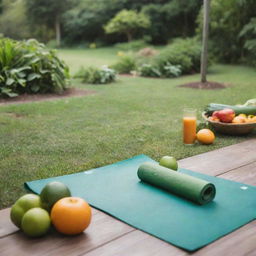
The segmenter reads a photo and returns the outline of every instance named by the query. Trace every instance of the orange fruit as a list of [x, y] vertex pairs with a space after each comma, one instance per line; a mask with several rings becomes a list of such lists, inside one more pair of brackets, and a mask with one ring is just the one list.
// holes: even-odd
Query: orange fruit
[[235, 117], [234, 118], [232, 121], [232, 123], [240, 123], [238, 124], [242, 123], [246, 123], [247, 121], [246, 117], [240, 115]]
[[207, 129], [202, 129], [197, 132], [197, 139], [200, 143], [205, 144], [212, 144], [214, 142], [215, 136], [213, 132], [211, 130]]
[[246, 114], [239, 114], [238, 116], [242, 117], [247, 118]]
[[73, 235], [81, 233], [88, 227], [91, 221], [91, 209], [87, 202], [81, 198], [77, 197], [65, 197], [56, 202], [53, 207], [51, 211], [51, 220], [55, 228], [61, 233], [69, 235]]
[[215, 122], [219, 122], [220, 121], [219, 118], [218, 118], [215, 116], [210, 116], [208, 119], [211, 121]]

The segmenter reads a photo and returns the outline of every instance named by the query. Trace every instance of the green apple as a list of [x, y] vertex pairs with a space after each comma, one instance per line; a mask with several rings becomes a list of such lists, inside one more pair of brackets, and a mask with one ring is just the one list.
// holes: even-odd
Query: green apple
[[51, 223], [50, 217], [47, 211], [41, 208], [32, 208], [25, 213], [22, 219], [21, 227], [25, 234], [26, 234], [31, 237], [38, 237], [43, 235], [47, 233], [50, 227]]
[[12, 209], [11, 207], [10, 217], [12, 221], [16, 226], [20, 228], [23, 216], [29, 209], [37, 207], [41, 207], [41, 200], [39, 196], [34, 194], [26, 194], [18, 199], [12, 207]]
[[49, 211], [50, 211], [53, 205], [59, 200], [65, 197], [70, 197], [71, 195], [71, 193], [69, 189], [66, 185], [62, 183], [57, 181], [53, 181], [45, 185], [40, 194], [40, 196], [42, 203], [43, 208]]
[[177, 161], [174, 157], [170, 156], [166, 156], [162, 157], [159, 163], [160, 165], [176, 171], [178, 170], [178, 165]]

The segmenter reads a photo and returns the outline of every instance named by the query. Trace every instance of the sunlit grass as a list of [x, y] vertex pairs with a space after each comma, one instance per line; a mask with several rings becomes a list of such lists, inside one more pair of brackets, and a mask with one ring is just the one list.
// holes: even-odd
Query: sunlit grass
[[[242, 103], [251, 98], [255, 98], [256, 84], [256, 71], [250, 68], [239, 66], [218, 65], [211, 68], [208, 78], [211, 81], [224, 82], [229, 86], [222, 90], [197, 90], [177, 87], [177, 85], [198, 80], [200, 75], [185, 76], [177, 79], [157, 79], [120, 77], [116, 83], [105, 85], [83, 85], [78, 81], [73, 81], [74, 86], [97, 92], [81, 98], [69, 98], [52, 101], [31, 103], [19, 105], [0, 106], [0, 200], [0, 209], [9, 206], [24, 192], [23, 185], [25, 181], [67, 174], [108, 164], [140, 154], [145, 154], [157, 160], [164, 155], [172, 155], [179, 159], [215, 149], [242, 141], [256, 135], [255, 133], [245, 137], [238, 137], [218, 136], [214, 144], [209, 146], [205, 146], [197, 144], [192, 147], [186, 147], [182, 144], [181, 131], [181, 115], [183, 107], [190, 107], [198, 109], [198, 117], [206, 104], [213, 102], [232, 104]], [[63, 50], [59, 53], [71, 66], [74, 72], [81, 64], [104, 63], [108, 64], [116, 59], [115, 50], [110, 48], [87, 51], [82, 55], [79, 50]]]

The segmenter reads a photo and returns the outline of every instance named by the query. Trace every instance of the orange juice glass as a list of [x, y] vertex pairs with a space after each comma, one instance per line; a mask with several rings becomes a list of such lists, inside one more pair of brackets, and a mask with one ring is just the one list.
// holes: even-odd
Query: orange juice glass
[[194, 109], [184, 109], [183, 112], [183, 140], [184, 144], [186, 144], [191, 145], [195, 143], [196, 137], [196, 120], [197, 122], [196, 114], [196, 110]]

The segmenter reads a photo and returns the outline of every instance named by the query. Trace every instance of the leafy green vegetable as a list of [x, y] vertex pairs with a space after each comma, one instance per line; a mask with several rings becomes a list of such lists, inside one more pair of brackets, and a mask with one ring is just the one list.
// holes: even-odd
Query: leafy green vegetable
[[60, 92], [66, 89], [69, 84], [69, 70], [65, 63], [58, 58], [54, 50], [49, 50], [42, 44], [33, 39], [26, 41], [18, 41], [4, 38], [0, 40], [0, 96], [14, 97], [23, 93], [37, 93]]
[[247, 101], [244, 105], [245, 106], [256, 106], [256, 99], [251, 99]]

